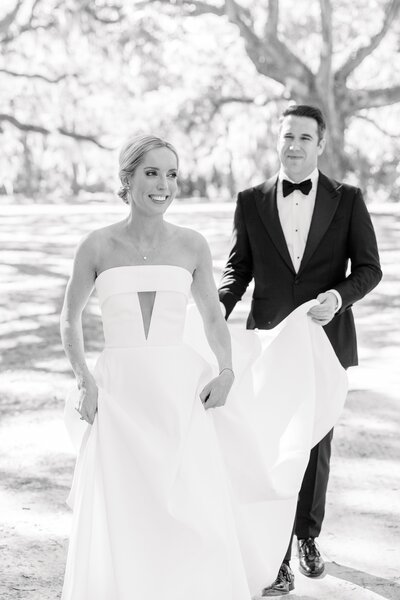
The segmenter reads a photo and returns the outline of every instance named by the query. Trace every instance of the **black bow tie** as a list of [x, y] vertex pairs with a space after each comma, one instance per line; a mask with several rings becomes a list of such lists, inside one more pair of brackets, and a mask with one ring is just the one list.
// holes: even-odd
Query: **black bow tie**
[[282, 184], [283, 197], [285, 197], [292, 193], [295, 190], [300, 190], [303, 194], [308, 195], [312, 187], [312, 183], [311, 179], [306, 180], [299, 183], [294, 183], [287, 180], [283, 179]]

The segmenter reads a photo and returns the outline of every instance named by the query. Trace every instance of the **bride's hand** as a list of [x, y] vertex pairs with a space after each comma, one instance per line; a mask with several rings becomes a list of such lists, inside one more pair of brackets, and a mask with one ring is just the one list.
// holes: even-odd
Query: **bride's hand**
[[220, 407], [224, 405], [230, 390], [234, 381], [234, 373], [229, 369], [224, 369], [220, 374], [209, 382], [203, 389], [200, 394], [200, 398], [206, 409]]
[[89, 375], [82, 383], [78, 383], [79, 395], [75, 408], [81, 416], [81, 419], [86, 421], [92, 425], [94, 420], [97, 409], [98, 397], [98, 388], [93, 376]]

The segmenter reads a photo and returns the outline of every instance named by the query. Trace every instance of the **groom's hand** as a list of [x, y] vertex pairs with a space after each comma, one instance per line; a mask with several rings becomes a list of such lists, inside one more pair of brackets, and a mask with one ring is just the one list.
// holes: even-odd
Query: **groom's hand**
[[316, 323], [322, 326], [324, 326], [330, 322], [334, 316], [337, 306], [337, 299], [335, 295], [331, 292], [326, 292], [318, 295], [317, 298], [320, 304], [312, 307], [308, 312], [308, 314], [312, 319]]

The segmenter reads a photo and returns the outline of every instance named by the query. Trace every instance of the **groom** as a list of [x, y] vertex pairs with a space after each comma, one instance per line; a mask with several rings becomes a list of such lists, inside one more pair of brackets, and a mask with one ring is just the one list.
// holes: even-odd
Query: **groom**
[[[356, 334], [351, 307], [377, 285], [382, 277], [374, 229], [359, 188], [330, 179], [317, 169], [318, 159], [324, 150], [326, 124], [320, 109], [305, 105], [292, 105], [282, 115], [277, 148], [281, 164], [279, 173], [262, 184], [239, 193], [234, 220], [233, 243], [219, 289], [220, 300], [224, 304], [227, 319], [253, 278], [254, 291], [246, 328], [270, 329], [274, 327], [299, 305], [316, 297], [320, 304], [309, 310], [310, 317], [323, 327], [341, 363], [345, 368], [357, 364]], [[299, 495], [294, 530], [297, 540], [301, 573], [315, 578], [324, 571], [324, 563], [315, 542], [320, 532], [324, 515], [332, 436], [332, 431], [312, 449]], [[263, 591], [263, 597], [285, 594], [294, 588], [294, 576], [290, 567], [291, 541], [275, 582]]]

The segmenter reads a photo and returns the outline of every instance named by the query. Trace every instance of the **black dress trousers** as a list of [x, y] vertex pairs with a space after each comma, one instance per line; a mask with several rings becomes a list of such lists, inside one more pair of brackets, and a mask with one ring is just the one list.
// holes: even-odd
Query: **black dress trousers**
[[[331, 449], [331, 442], [333, 435], [333, 429], [311, 450], [309, 462], [304, 475], [301, 488], [299, 493], [294, 528], [294, 532], [298, 539], [315, 538], [319, 536], [321, 529], [325, 513], [325, 507], [326, 495], [329, 477]], [[289, 561], [291, 557], [291, 550], [293, 534], [292, 534], [287, 552], [284, 560]]]

